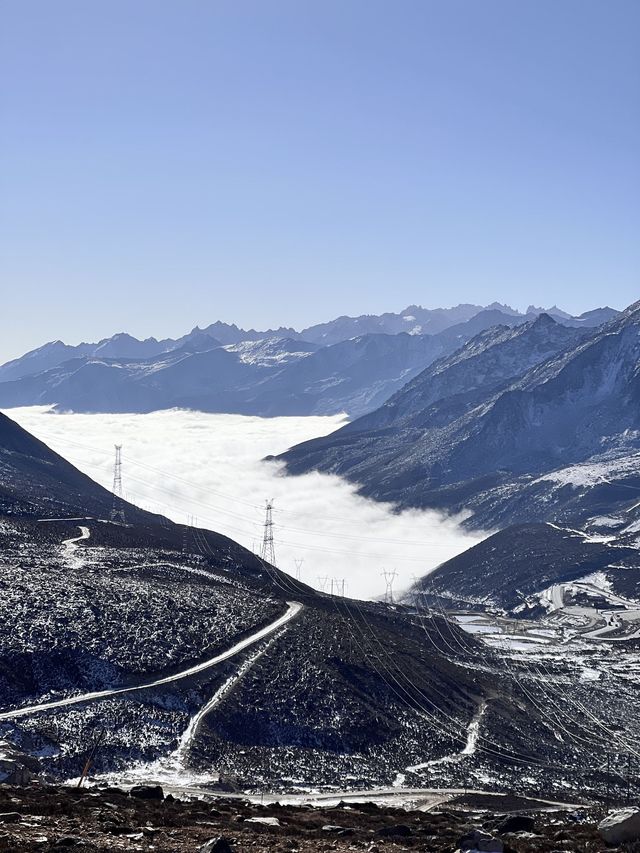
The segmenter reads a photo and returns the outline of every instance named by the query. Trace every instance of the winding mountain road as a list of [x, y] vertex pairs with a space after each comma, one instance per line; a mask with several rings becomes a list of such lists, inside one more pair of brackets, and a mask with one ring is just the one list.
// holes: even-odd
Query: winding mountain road
[[214, 657], [172, 675], [130, 686], [104, 690], [78, 695], [55, 701], [20, 708], [0, 713], [0, 720], [13, 719], [41, 712], [95, 701], [125, 694], [132, 693], [169, 684], [205, 671], [226, 660], [275, 632], [297, 616], [304, 607], [300, 602], [289, 601], [286, 612], [273, 622]]
[[67, 548], [71, 546], [74, 546], [80, 541], [90, 538], [90, 529], [86, 526], [78, 526], [81, 532], [79, 536], [67, 539], [62, 542], [62, 546]]

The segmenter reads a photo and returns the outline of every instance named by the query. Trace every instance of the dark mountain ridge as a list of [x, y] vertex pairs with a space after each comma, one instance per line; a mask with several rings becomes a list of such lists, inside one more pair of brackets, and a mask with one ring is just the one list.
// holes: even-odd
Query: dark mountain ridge
[[[497, 329], [482, 333], [459, 352], [428, 367], [378, 410], [328, 436], [302, 444], [282, 456], [292, 474], [313, 469], [337, 473], [359, 484], [364, 494], [404, 506], [436, 507], [456, 511], [470, 509], [476, 513], [466, 524], [489, 527], [509, 521], [553, 518], [559, 501], [549, 498], [544, 509], [536, 494], [536, 477], [567, 465], [582, 463], [606, 453], [626, 453], [637, 447], [640, 412], [639, 360], [640, 303], [633, 304], [617, 318], [585, 336], [564, 328], [545, 316], [516, 330]], [[520, 477], [528, 478], [529, 500], [522, 500]]]
[[536, 523], [510, 526], [490, 536], [475, 546], [447, 561], [413, 586], [406, 599], [414, 601], [416, 595], [429, 602], [445, 601], [448, 608], [456, 608], [504, 611], [521, 617], [541, 612], [540, 595], [554, 584], [568, 583], [600, 572], [605, 577], [609, 589], [618, 595], [625, 595], [632, 599], [640, 599], [640, 557], [635, 534], [621, 530], [615, 538], [549, 524]]

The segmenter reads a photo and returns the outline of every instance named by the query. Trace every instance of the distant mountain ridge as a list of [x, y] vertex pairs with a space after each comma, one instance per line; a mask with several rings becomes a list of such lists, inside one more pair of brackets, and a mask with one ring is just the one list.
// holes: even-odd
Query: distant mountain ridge
[[[285, 328], [260, 332], [218, 322], [175, 339], [140, 341], [123, 332], [95, 344], [83, 343], [74, 348], [56, 340], [0, 367], [0, 406], [7, 407], [53, 403], [63, 409], [90, 412], [141, 412], [175, 407], [266, 416], [348, 414], [352, 419], [376, 408], [435, 359], [449, 355], [478, 333], [495, 326], [512, 327], [527, 323], [538, 314], [523, 315], [506, 306], [495, 303], [487, 308], [465, 304], [451, 309], [425, 309], [411, 305], [403, 313], [353, 318], [345, 317], [298, 332]], [[617, 313], [605, 307], [575, 319], [557, 309], [556, 319], [566, 327], [588, 328]]]
[[[483, 311], [497, 311], [508, 317], [520, 318], [522, 322], [546, 310], [530, 306], [524, 315], [508, 306], [496, 302], [486, 306], [466, 304], [444, 309], [427, 309], [414, 305], [397, 314], [391, 313], [353, 317], [342, 316], [326, 323], [317, 324], [298, 331], [290, 327], [259, 331], [217, 321], [202, 329], [197, 326], [190, 332], [175, 339], [168, 338], [159, 340], [153, 337], [141, 340], [123, 332], [93, 343], [83, 343], [73, 346], [58, 340], [50, 342], [0, 366], [0, 381], [9, 381], [49, 369], [77, 356], [100, 356], [116, 358], [148, 358], [211, 338], [223, 345], [267, 339], [299, 339], [324, 346], [372, 333], [393, 334], [404, 332], [411, 334], [436, 334], [454, 325], [465, 322]], [[554, 306], [546, 311], [570, 324], [598, 325], [620, 313], [605, 306], [575, 318]]]

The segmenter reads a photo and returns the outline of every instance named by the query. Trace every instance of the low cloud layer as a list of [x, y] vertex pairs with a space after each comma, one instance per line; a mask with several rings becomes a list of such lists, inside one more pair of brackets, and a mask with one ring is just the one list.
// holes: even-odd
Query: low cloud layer
[[475, 544], [483, 537], [463, 532], [456, 520], [431, 511], [408, 510], [394, 515], [388, 506], [359, 497], [353, 486], [335, 476], [313, 473], [297, 477], [285, 476], [281, 464], [262, 461], [266, 455], [279, 453], [304, 440], [332, 432], [345, 422], [339, 417], [260, 418], [173, 410], [144, 414], [93, 415], [52, 413], [40, 406], [5, 411], [11, 417], [106, 488], [112, 488], [114, 443], [123, 444], [123, 483], [126, 499], [184, 524], [191, 516], [198, 525], [226, 534], [250, 549], [259, 551], [262, 538], [265, 500], [274, 498], [274, 531], [277, 565], [295, 576], [296, 560], [301, 561], [300, 578], [314, 587], [331, 589], [331, 579], [346, 580], [346, 594], [362, 598], [381, 596], [386, 589], [382, 571], [396, 569], [395, 592], [410, 584], [413, 576], [423, 575], [438, 564]]

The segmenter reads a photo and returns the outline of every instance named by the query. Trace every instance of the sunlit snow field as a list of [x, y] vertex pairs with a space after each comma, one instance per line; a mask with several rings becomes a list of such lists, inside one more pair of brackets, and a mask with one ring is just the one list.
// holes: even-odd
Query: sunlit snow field
[[297, 561], [304, 560], [300, 568], [301, 580], [330, 592], [332, 579], [346, 579], [346, 594], [359, 597], [375, 597], [385, 592], [382, 569], [397, 570], [396, 592], [411, 583], [412, 575], [420, 575], [482, 539], [461, 529], [457, 521], [431, 511], [406, 511], [395, 515], [389, 506], [358, 497], [353, 486], [336, 476], [312, 473], [296, 477], [284, 476], [282, 464], [262, 461], [266, 455], [280, 453], [296, 443], [332, 432], [346, 421], [342, 416], [264, 418], [174, 410], [142, 414], [54, 414], [47, 406], [5, 410], [6, 414], [105, 487], [112, 488], [114, 443], [122, 444], [124, 497], [144, 508], [162, 513], [182, 524], [192, 518], [198, 525], [226, 534], [250, 549], [260, 550], [265, 499], [274, 498], [276, 562], [281, 569], [295, 575]]

